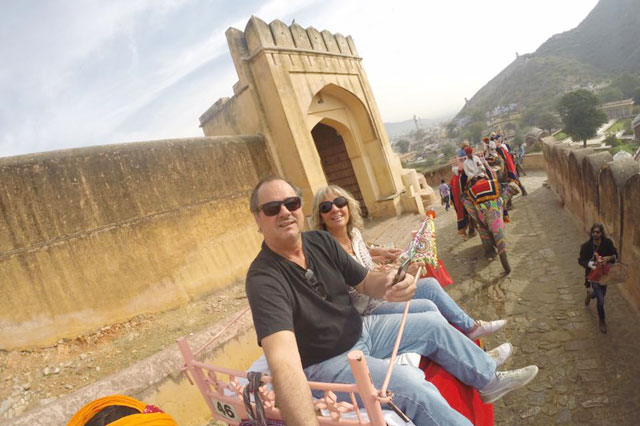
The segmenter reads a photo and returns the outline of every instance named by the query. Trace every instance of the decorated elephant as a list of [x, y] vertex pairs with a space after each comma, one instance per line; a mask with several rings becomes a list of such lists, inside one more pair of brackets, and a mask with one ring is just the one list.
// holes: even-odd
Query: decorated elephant
[[508, 216], [505, 217], [505, 206], [518, 190], [514, 184], [499, 184], [494, 173], [489, 179], [482, 179], [466, 190], [462, 202], [469, 216], [472, 227], [476, 227], [488, 258], [492, 259], [498, 256], [507, 275], [511, 271], [507, 256], [505, 236], [505, 221], [508, 221]]

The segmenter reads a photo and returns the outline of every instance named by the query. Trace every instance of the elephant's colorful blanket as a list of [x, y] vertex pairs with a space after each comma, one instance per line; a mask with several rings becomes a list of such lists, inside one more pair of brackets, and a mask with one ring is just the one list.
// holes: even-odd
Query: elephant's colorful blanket
[[500, 188], [497, 179], [480, 179], [469, 188], [469, 194], [472, 201], [476, 204], [491, 200], [497, 199], [500, 195]]

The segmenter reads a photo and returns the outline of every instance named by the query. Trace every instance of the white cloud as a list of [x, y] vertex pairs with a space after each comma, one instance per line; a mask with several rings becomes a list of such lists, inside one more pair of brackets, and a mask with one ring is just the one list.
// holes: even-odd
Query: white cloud
[[431, 1], [368, 1], [329, 0], [297, 1], [277, 0], [251, 3], [207, 0], [167, 1], [136, 0], [67, 2], [68, 1], [10, 2], [0, 17], [0, 53], [5, 65], [0, 70], [0, 156], [99, 143], [199, 135], [198, 116], [219, 97], [230, 96], [236, 78], [223, 33], [230, 25], [243, 30], [251, 13], [267, 21], [280, 19], [289, 25], [294, 17], [299, 24], [354, 36], [384, 121], [404, 120], [416, 114], [425, 118], [458, 109], [484, 84], [515, 58], [515, 52], [524, 53], [534, 50], [551, 35], [574, 28], [595, 4], [596, 0], [517, 2], [504, 0], [435, 2]]

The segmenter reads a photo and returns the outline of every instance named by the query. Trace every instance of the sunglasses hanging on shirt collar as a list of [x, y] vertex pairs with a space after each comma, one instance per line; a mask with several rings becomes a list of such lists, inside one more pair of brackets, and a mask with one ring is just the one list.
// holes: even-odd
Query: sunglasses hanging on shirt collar
[[305, 279], [307, 283], [314, 291], [316, 293], [324, 300], [328, 300], [328, 294], [324, 284], [319, 281], [316, 276], [312, 269], [307, 269], [305, 273]]

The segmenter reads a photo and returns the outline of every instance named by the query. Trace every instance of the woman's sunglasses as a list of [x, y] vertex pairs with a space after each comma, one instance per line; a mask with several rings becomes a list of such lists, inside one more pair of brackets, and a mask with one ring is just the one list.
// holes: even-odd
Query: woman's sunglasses
[[260, 206], [257, 210], [261, 210], [265, 216], [273, 216], [277, 215], [280, 211], [283, 204], [289, 212], [297, 211], [301, 206], [302, 202], [300, 197], [296, 196], [287, 198], [281, 201], [274, 201], [268, 202]]
[[332, 206], [334, 205], [339, 208], [341, 208], [347, 205], [348, 203], [347, 199], [345, 197], [339, 196], [341, 197], [337, 197], [332, 201], [325, 201], [319, 204], [319, 211], [326, 214], [332, 210]]

